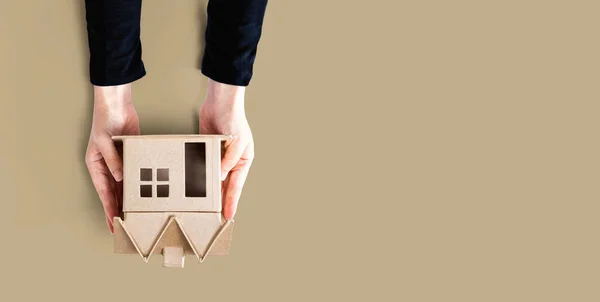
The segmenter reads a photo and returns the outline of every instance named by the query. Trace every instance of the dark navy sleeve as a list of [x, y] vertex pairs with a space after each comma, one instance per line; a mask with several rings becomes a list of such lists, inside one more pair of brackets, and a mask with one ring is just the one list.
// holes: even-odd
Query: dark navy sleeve
[[89, 49], [90, 54], [89, 69], [90, 80], [93, 85], [102, 86], [110, 86], [130, 83], [143, 77], [146, 73], [142, 58], [142, 50], [140, 34], [141, 0], [85, 0], [86, 18]]
[[[129, 83], [141, 78], [147, 73], [142, 60], [142, 49], [140, 35], [141, 0], [85, 0], [87, 28], [90, 57], [89, 73], [92, 84], [99, 86], [109, 86]], [[205, 34], [206, 45], [202, 61], [202, 73], [215, 81], [232, 85], [247, 86], [251, 79], [253, 66], [262, 29], [267, 0], [210, 0], [207, 9], [207, 26]]]
[[262, 30], [263, 21], [268, 0], [209, 0], [207, 10], [207, 25], [205, 35], [205, 50], [202, 60], [202, 73], [208, 77], [218, 82], [238, 86], [248, 86], [253, 74], [253, 67]]

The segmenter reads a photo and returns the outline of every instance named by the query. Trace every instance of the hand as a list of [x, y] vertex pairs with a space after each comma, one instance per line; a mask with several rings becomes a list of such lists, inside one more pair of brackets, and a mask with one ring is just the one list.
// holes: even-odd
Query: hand
[[123, 173], [122, 162], [111, 136], [116, 135], [139, 135], [140, 131], [138, 115], [131, 101], [131, 84], [119, 85], [121, 86], [94, 87], [94, 99], [93, 120], [85, 160], [93, 183], [103, 205], [110, 233], [114, 233], [113, 217], [119, 216], [122, 205], [122, 185]]
[[244, 184], [254, 157], [254, 144], [252, 134], [245, 114], [244, 103], [245, 87], [222, 84], [209, 79], [206, 98], [199, 112], [199, 133], [204, 134], [225, 134], [232, 135], [232, 138], [225, 143], [226, 150], [221, 165], [222, 184], [223, 216], [228, 220], [234, 217]]

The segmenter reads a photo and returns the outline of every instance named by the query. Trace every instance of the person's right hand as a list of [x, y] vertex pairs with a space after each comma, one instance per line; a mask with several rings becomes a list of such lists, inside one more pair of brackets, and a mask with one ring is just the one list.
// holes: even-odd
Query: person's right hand
[[122, 205], [122, 186], [123, 172], [122, 161], [111, 136], [118, 135], [139, 135], [140, 131], [138, 115], [131, 101], [131, 84], [116, 86], [94, 86], [94, 99], [93, 120], [85, 160], [90, 176], [104, 208], [106, 219], [110, 232], [114, 233], [113, 217], [119, 216]]

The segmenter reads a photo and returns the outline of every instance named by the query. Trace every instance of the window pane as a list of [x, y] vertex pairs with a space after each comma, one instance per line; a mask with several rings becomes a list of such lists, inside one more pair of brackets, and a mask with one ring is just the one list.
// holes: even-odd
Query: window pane
[[160, 181], [168, 181], [169, 179], [169, 169], [157, 169], [157, 180]]
[[152, 181], [152, 169], [147, 168], [143, 168], [141, 169], [140, 170], [140, 180], [143, 181]]
[[143, 197], [147, 198], [148, 197], [152, 197], [152, 185], [141, 185], [140, 188], [140, 196]]
[[157, 197], [168, 197], [169, 195], [169, 185], [157, 185]]

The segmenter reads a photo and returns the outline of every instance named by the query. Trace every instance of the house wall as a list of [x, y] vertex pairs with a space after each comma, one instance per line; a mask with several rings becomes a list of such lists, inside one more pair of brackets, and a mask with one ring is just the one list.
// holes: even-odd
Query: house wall
[[[220, 140], [203, 137], [191, 139], [153, 138], [128, 138], [123, 141], [123, 160], [124, 174], [123, 197], [123, 211], [128, 212], [199, 211], [208, 212], [221, 212], [220, 165]], [[185, 161], [184, 146], [186, 142], [204, 142], [206, 149], [206, 197], [185, 197]], [[157, 169], [168, 169], [168, 181], [157, 181]], [[168, 197], [157, 197], [158, 185], [168, 185]], [[141, 169], [151, 169], [152, 177], [150, 181], [141, 180]], [[141, 190], [142, 185], [151, 186], [151, 197], [142, 197]]]

